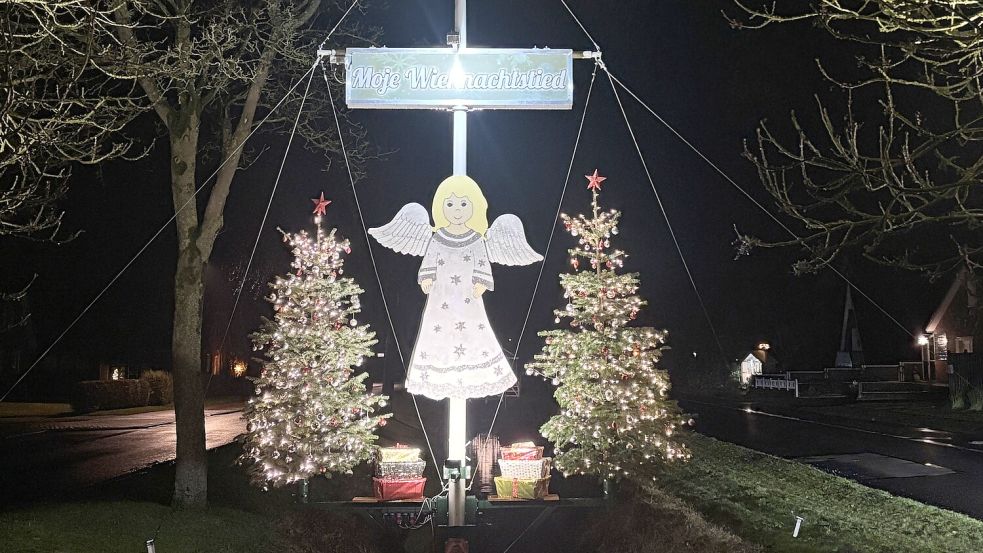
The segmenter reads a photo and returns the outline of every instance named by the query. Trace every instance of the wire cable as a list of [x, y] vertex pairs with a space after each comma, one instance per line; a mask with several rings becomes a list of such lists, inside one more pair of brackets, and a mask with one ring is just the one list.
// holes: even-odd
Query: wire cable
[[0, 398], [0, 402], [4, 401], [8, 396], [19, 384], [50, 352], [78, 322], [99, 300], [160, 235], [197, 196], [219, 172], [225, 165], [246, 143], [250, 137], [258, 131], [303, 81], [306, 74], [292, 85], [281, 99], [271, 108], [269, 112], [249, 133], [236, 148], [232, 150], [213, 172], [174, 213], [151, 237], [105, 286], [82, 310], [72, 321], [56, 338]]
[[[599, 64], [595, 62], [578, 130], [561, 194], [559, 198], [555, 215], [544, 253], [544, 258], [540, 265], [539, 271], [527, 310], [522, 327], [518, 336], [515, 349], [512, 356], [513, 365], [517, 359], [523, 338], [539, 288], [553, 239], [567, 189], [578, 149], [586, 117]], [[485, 439], [490, 438], [506, 393], [502, 391]]]
[[[783, 229], [793, 238], [801, 243], [802, 239], [773, 213], [767, 209], [715, 163], [656, 112], [636, 94], [615, 76], [610, 71], [607, 67], [603, 67], [608, 76], [633, 98], [658, 121], [729, 183], [763, 212], [773, 221]], [[840, 271], [828, 262], [824, 261], [825, 266], [866, 299], [876, 308], [909, 336], [914, 337], [913, 333], [870, 296], [860, 288]], [[803, 244], [808, 250], [813, 251], [808, 245]]]
[[627, 128], [660, 210], [667, 224], [668, 230], [680, 259], [698, 300], [700, 306], [712, 333], [722, 359], [725, 363], [727, 358], [704, 301], [686, 260], [666, 210], [660, 196], [631, 125], [614, 81], [609, 72], [605, 69], [608, 74], [609, 81], [617, 103], [622, 114]]
[[[293, 125], [279, 170], [265, 211], [246, 267], [243, 273], [242, 280], [238, 286], [232, 311], [221, 342], [222, 346], [225, 344], [232, 324], [251, 265], [254, 259], [258, 244], [274, 198], [296, 131], [303, 108], [307, 98], [314, 72], [320, 60], [318, 58], [306, 74], [308, 79], [298, 112]], [[319, 49], [323, 48], [326, 43], [340, 26], [354, 7], [358, 4], [359, 0], [355, 0], [327, 34], [321, 43]], [[208, 387], [206, 384], [206, 393]], [[210, 374], [209, 385], [211, 380]]]
[[327, 73], [322, 61], [322, 71], [329, 96], [329, 101], [331, 105], [334, 117], [335, 125], [347, 172], [351, 186], [355, 203], [373, 270], [376, 281], [379, 288], [384, 308], [397, 350], [401, 362], [405, 368], [406, 364], [394, 325], [372, 248], [361, 206], [341, 128], [339, 115], [335, 104], [333, 92], [327, 77]]
[[[369, 237], [351, 167], [340, 125], [340, 120], [331, 87], [327, 77], [327, 72], [322, 60], [322, 72], [328, 92], [340, 145], [344, 159], [358, 214], [374, 274], [380, 293], [390, 329], [392, 333], [400, 360], [405, 372], [407, 365], [399, 341], [381, 280]], [[443, 476], [440, 472], [416, 399], [415, 395], [411, 395], [416, 412], [427, 446], [439, 478], [444, 483]]]
[[600, 51], [601, 49], [597, 43], [590, 34], [574, 13], [568, 5], [565, 0], [560, 0], [561, 3], [587, 37], [592, 43], [595, 50]]
[[288, 140], [279, 169], [272, 188], [265, 211], [261, 220], [247, 264], [243, 273], [243, 277], [237, 290], [233, 306], [221, 343], [224, 347], [234, 318], [244, 286], [252, 264], [279, 184], [296, 132], [303, 109], [307, 99], [317, 62], [307, 71], [308, 79]]
[[319, 50], [324, 48], [324, 47], [330, 38], [349, 14], [354, 7], [359, 4], [359, 0], [354, 0], [353, 2], [338, 21], [335, 25], [329, 32], [323, 41], [319, 44]]

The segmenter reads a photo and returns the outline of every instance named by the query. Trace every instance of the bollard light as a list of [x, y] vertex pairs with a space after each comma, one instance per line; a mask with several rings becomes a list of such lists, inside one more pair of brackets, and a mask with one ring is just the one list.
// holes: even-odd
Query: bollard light
[[148, 539], [146, 542], [147, 553], [156, 553], [155, 544], [155, 539], [151, 538], [153, 539]]
[[804, 518], [800, 516], [795, 516], [796, 522], [793, 532], [793, 537], [796, 538], [798, 537], [801, 527], [802, 523], [804, 520]]

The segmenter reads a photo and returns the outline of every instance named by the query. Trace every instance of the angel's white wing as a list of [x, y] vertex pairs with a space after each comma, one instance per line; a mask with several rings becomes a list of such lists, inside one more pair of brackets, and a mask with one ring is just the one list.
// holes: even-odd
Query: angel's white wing
[[486, 233], [486, 245], [490, 262], [506, 265], [527, 265], [540, 261], [544, 258], [532, 249], [526, 241], [523, 224], [517, 216], [510, 214], [505, 214], [497, 217]]
[[409, 203], [402, 208], [389, 223], [380, 227], [371, 228], [367, 231], [382, 245], [399, 253], [420, 256], [424, 255], [433, 233], [427, 210], [421, 205], [417, 203]]

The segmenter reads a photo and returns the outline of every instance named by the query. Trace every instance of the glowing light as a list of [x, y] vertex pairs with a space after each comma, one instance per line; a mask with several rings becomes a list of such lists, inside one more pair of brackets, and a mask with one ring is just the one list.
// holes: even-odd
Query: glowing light
[[233, 365], [232, 372], [235, 377], [242, 377], [246, 372], [247, 368], [247, 364], [241, 360], [237, 360]]
[[926, 335], [922, 334], [917, 337], [917, 344], [921, 346], [925, 346], [929, 344], [929, 339]]
[[461, 64], [459, 59], [455, 59], [452, 67], [449, 73], [450, 80], [453, 87], [459, 89], [464, 88], [466, 81], [466, 75]]

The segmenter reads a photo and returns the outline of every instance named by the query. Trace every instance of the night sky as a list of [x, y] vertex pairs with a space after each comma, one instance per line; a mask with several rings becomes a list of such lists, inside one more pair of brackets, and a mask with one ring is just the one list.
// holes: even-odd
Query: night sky
[[[790, 109], [811, 117], [814, 92], [828, 92], [812, 60], [818, 56], [850, 68], [850, 48], [805, 25], [754, 31], [733, 31], [719, 12], [728, 2], [653, 1], [591, 2], [569, 2], [601, 46], [609, 69], [765, 205], [772, 208], [751, 164], [741, 158], [742, 140], [752, 137], [759, 119], [786, 129]], [[623, 94], [631, 120], [682, 247], [728, 356], [733, 359], [760, 340], [770, 341], [778, 358], [789, 368], [816, 368], [832, 363], [837, 346], [845, 285], [830, 272], [795, 278], [790, 269], [793, 251], [761, 250], [735, 261], [733, 226], [770, 239], [782, 238], [779, 228], [668, 131]], [[172, 214], [165, 152], [159, 150], [145, 160], [79, 170], [65, 204], [67, 228], [83, 230], [81, 237], [62, 246], [3, 242], [6, 281], [38, 272], [31, 299], [40, 346], [45, 347]], [[563, 209], [568, 214], [590, 209], [583, 176], [596, 168], [607, 177], [601, 202], [624, 211], [621, 233], [612, 243], [630, 253], [625, 269], [641, 273], [642, 295], [650, 301], [641, 322], [669, 329], [673, 352], [716, 356], [714, 341], [678, 257], [603, 73], [599, 73]], [[589, 62], [575, 61], [575, 105], [572, 111], [523, 112], [487, 111], [470, 115], [469, 174], [480, 183], [489, 200], [489, 219], [513, 212], [524, 221], [529, 242], [539, 251], [545, 249], [570, 156], [592, 68]], [[386, 223], [408, 201], [429, 205], [435, 186], [451, 172], [451, 115], [437, 111], [366, 111], [353, 114], [378, 150], [392, 153], [370, 163], [359, 190], [367, 226]], [[176, 240], [171, 226], [66, 337], [58, 352], [87, 351], [110, 357], [168, 356]], [[323, 190], [332, 201], [327, 220], [353, 241], [346, 271], [365, 287], [363, 319], [384, 335], [388, 328], [343, 164], [294, 146], [254, 262], [254, 281], [287, 271], [289, 259], [275, 227], [291, 231], [310, 226], [310, 200]], [[235, 284], [230, 279], [247, 260], [286, 142], [285, 137], [259, 137], [268, 149], [253, 167], [238, 176], [226, 210], [226, 227], [218, 241], [209, 272], [205, 335], [224, 332]], [[473, 0], [469, 8], [469, 46], [590, 48], [591, 44], [557, 1]], [[848, 270], [857, 283], [914, 333], [925, 322], [947, 285], [852, 260]], [[357, 17], [383, 28], [385, 46], [441, 46], [452, 27], [452, 1], [401, 0]], [[420, 261], [372, 244], [404, 353], [410, 349], [424, 301], [414, 277]], [[496, 269], [496, 291], [485, 296], [488, 311], [506, 350], [514, 349], [539, 268], [531, 267]], [[556, 274], [568, 268], [565, 252], [574, 239], [558, 228], [520, 353], [520, 362], [541, 346], [535, 332], [553, 325], [552, 309], [563, 305]], [[911, 339], [863, 299], [855, 298], [868, 361], [889, 362], [918, 357]], [[247, 291], [233, 327], [233, 342], [241, 346], [265, 309], [258, 294]]]

